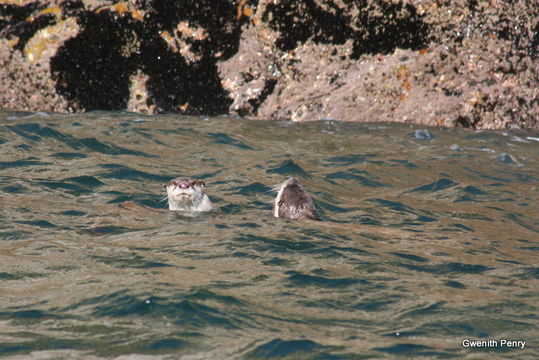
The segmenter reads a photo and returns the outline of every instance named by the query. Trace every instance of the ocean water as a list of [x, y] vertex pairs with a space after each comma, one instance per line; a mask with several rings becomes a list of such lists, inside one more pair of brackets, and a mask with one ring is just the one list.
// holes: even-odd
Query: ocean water
[[[50, 359], [387, 359], [539, 359], [539, 134], [530, 132], [479, 131], [431, 128], [394, 124], [257, 122], [225, 117], [209, 118], [103, 112], [71, 115], [38, 113], [0, 112], [0, 357]], [[273, 187], [291, 175], [299, 176], [316, 201], [322, 222], [291, 221], [272, 218]], [[205, 180], [207, 192], [219, 210], [193, 218], [167, 211], [163, 185], [176, 176], [190, 176]], [[526, 341], [525, 346], [509, 347], [502, 340]], [[478, 341], [487, 347], [470, 347], [469, 341]]]

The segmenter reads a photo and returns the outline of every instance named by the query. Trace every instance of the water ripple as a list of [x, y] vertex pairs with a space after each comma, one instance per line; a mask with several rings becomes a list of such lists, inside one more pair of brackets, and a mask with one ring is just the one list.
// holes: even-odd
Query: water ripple
[[[194, 357], [212, 359], [245, 358], [297, 359], [416, 358], [539, 358], [539, 350], [531, 345], [522, 350], [471, 349], [462, 347], [462, 338], [514, 338], [531, 342], [539, 327], [536, 314], [537, 255], [539, 162], [536, 141], [520, 141], [534, 137], [508, 132], [429, 129], [400, 124], [342, 124], [336, 121], [319, 123], [255, 122], [227, 118], [207, 119], [166, 115], [145, 116], [110, 112], [65, 115], [6, 112], [0, 114], [0, 279], [2, 283], [0, 314], [3, 331], [0, 352], [3, 357], [114, 358], [144, 356], [168, 358]], [[273, 185], [292, 175], [301, 176], [321, 213], [322, 222], [293, 221], [272, 218]], [[163, 184], [177, 176], [199, 177], [207, 182], [206, 191], [219, 209], [195, 218], [165, 211]], [[127, 201], [134, 202], [133, 207], [117, 205]]]

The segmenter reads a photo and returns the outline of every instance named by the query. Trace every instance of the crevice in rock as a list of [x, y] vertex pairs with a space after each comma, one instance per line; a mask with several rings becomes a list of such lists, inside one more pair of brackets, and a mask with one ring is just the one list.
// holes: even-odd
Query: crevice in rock
[[181, 39], [191, 46], [193, 51], [204, 57], [213, 58], [217, 60], [222, 60], [228, 58], [237, 52], [239, 45], [239, 38], [241, 31], [239, 24], [236, 19], [236, 8], [227, 0], [185, 0], [181, 1], [171, 0], [154, 0], [150, 2], [149, 8], [153, 9], [149, 16], [144, 22], [151, 27], [159, 31], [166, 30], [172, 33], [179, 22], [184, 21], [191, 27], [200, 27], [207, 36], [200, 40], [186, 36]]
[[132, 37], [133, 26], [130, 17], [117, 18], [107, 10], [98, 13], [90, 12], [83, 12], [79, 19], [82, 29], [78, 36], [65, 42], [56, 55], [51, 60], [51, 72], [56, 82], [56, 88], [59, 93], [85, 110], [121, 110], [126, 108], [129, 97], [130, 78], [136, 65], [130, 55], [124, 52], [127, 39]]
[[[181, 2], [171, 1], [154, 1], [151, 6], [152, 10], [148, 15], [141, 30], [141, 44], [140, 48], [141, 68], [149, 77], [147, 84], [149, 93], [160, 110], [167, 112], [180, 112], [186, 114], [197, 114], [214, 115], [227, 113], [232, 101], [222, 86], [218, 73], [216, 63], [233, 55], [239, 47], [240, 29], [235, 17], [234, 8], [226, 1], [200, 1], [190, 0]], [[182, 50], [171, 49], [159, 34], [166, 30], [171, 36], [182, 41]], [[197, 32], [199, 36], [186, 36], [178, 31], [178, 25], [185, 21], [185, 31]], [[186, 48], [194, 59], [186, 59], [180, 52]]]
[[258, 109], [267, 98], [268, 96], [272, 94], [274, 90], [277, 83], [277, 79], [270, 79], [266, 81], [265, 82], [264, 87], [261, 92], [259, 96], [257, 98], [248, 100], [248, 102], [252, 107], [251, 113], [255, 115], [259, 114], [258, 113]]
[[353, 42], [353, 51], [350, 58], [358, 59], [362, 54], [390, 53], [397, 48], [419, 49], [426, 46], [428, 41], [428, 27], [412, 4], [393, 3], [381, 0], [377, 1], [355, 0], [346, 2], [350, 8], [355, 8], [357, 13], [353, 18], [349, 14], [352, 10], [346, 11], [332, 3], [324, 3], [324, 8], [312, 0], [305, 1], [295, 0], [268, 5], [262, 18], [273, 28], [281, 34], [275, 45], [284, 51], [289, 51], [304, 43], [309, 39], [317, 43], [333, 44], [337, 45], [342, 44], [350, 38]]
[[[129, 100], [130, 77], [140, 68], [148, 77], [146, 84], [148, 93], [159, 111], [176, 113], [214, 115], [226, 113], [232, 101], [222, 86], [216, 63], [234, 54], [238, 50], [240, 30], [235, 17], [234, 7], [225, 0], [215, 1], [197, 1], [193, 0], [178, 2], [169, 0], [148, 2], [145, 6], [148, 12], [142, 22], [134, 20], [129, 13], [120, 15], [109, 10], [96, 11], [78, 11], [77, 2], [68, 7], [77, 17], [82, 30], [80, 34], [66, 42], [51, 61], [51, 69], [59, 93], [84, 110], [121, 110], [126, 108]], [[174, 44], [180, 44], [175, 47], [165, 41], [164, 31]], [[181, 51], [187, 51], [192, 57], [188, 59]], [[191, 34], [181, 33], [181, 29]]]
[[323, 43], [343, 44], [352, 34], [352, 29], [347, 25], [350, 19], [343, 14], [343, 11], [332, 4], [327, 4], [333, 12], [326, 11], [319, 6], [312, 0], [302, 1], [297, 0], [293, 1], [280, 2], [276, 4], [269, 4], [266, 8], [263, 18], [273, 29], [280, 32], [281, 36], [277, 39], [276, 46], [284, 51], [289, 51], [311, 38], [316, 42]]
[[528, 54], [536, 59], [539, 58], [539, 22], [538, 22], [535, 27], [534, 31], [534, 35], [532, 40], [528, 49]]
[[[376, 54], [380, 53], [385, 54], [393, 52], [396, 48], [418, 50], [427, 46], [428, 42], [428, 28], [417, 11], [415, 7], [410, 4], [393, 3], [382, 1], [376, 2], [380, 9], [377, 13], [383, 14], [374, 17], [366, 6], [361, 6], [357, 24], [360, 30], [355, 32], [354, 37], [354, 46], [351, 58], [358, 58], [363, 54]], [[366, 0], [357, 2], [366, 4]]]

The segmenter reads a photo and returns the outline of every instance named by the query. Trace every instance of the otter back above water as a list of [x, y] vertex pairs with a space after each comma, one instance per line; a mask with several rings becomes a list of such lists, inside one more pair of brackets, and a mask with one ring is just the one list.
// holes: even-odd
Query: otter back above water
[[[532, 335], [538, 332], [536, 291], [539, 229], [539, 134], [426, 128], [395, 124], [258, 122], [237, 119], [139, 115], [120, 113], [93, 113], [68, 116], [2, 112], [0, 116], [0, 310], [4, 335], [0, 348], [7, 357], [107, 358], [139, 354], [150, 357], [247, 358], [382, 358], [401, 357], [531, 359], [539, 357]], [[193, 177], [206, 183], [205, 191], [219, 212], [194, 217], [180, 216], [166, 210], [163, 185], [177, 177]], [[321, 222], [284, 220], [273, 217], [273, 185], [296, 175], [314, 200]], [[473, 348], [462, 345], [484, 340], [486, 344], [501, 344], [501, 338], [526, 346]]]

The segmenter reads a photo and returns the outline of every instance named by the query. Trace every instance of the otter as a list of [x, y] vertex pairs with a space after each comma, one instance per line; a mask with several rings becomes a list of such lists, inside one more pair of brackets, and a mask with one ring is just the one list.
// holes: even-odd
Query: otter
[[276, 186], [277, 194], [274, 204], [274, 216], [278, 218], [283, 218], [295, 220], [319, 220], [317, 215], [314, 203], [310, 196], [297, 177], [290, 177], [284, 182]]
[[172, 180], [165, 186], [166, 190], [169, 210], [196, 212], [205, 212], [213, 210], [214, 206], [208, 196], [204, 191], [205, 184], [204, 181], [197, 180], [193, 178], [185, 178], [179, 177]]

